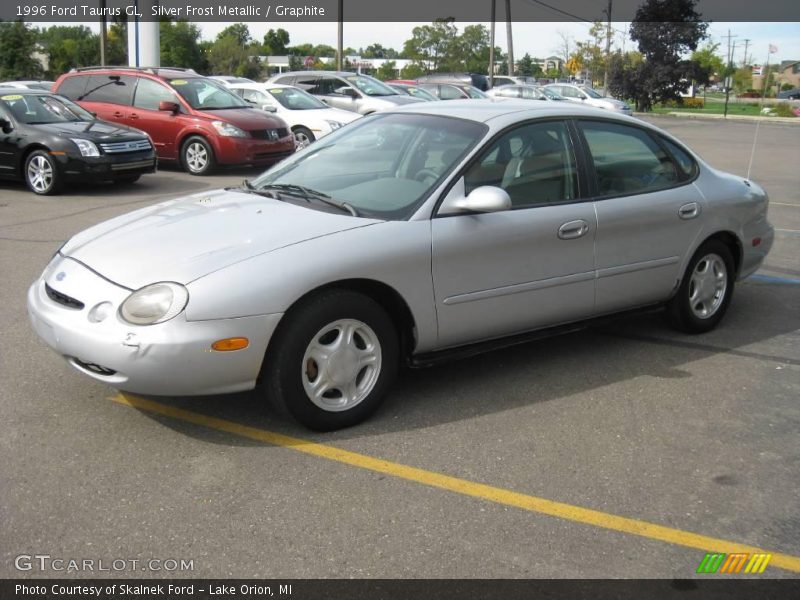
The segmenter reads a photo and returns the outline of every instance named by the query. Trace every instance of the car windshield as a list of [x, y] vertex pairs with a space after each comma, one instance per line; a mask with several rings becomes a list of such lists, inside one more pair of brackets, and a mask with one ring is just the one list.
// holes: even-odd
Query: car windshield
[[383, 96], [398, 95], [398, 92], [387, 85], [371, 77], [359, 75], [354, 76], [347, 76], [345, 79], [363, 93], [368, 96]]
[[250, 104], [233, 93], [223, 85], [213, 80], [199, 77], [183, 79], [172, 79], [169, 83], [189, 104], [195, 110], [216, 110], [230, 108], [250, 108]]
[[10, 112], [18, 122], [28, 124], [46, 124], [67, 122], [90, 121], [96, 120], [93, 115], [65, 98], [58, 96], [38, 94], [13, 93], [0, 95], [0, 104]]
[[593, 98], [602, 98], [602, 96], [601, 95], [591, 88], [581, 88], [586, 94]]
[[266, 88], [266, 91], [279, 103], [284, 107], [290, 110], [302, 110], [325, 109], [330, 107], [305, 91], [296, 88], [288, 87], [283, 88]]
[[436, 96], [425, 90], [419, 87], [408, 85], [391, 85], [391, 87], [400, 93], [423, 99], [429, 101], [435, 101], [439, 99]]
[[[487, 127], [480, 123], [444, 116], [399, 113], [374, 115], [356, 122], [318, 141], [272, 168], [252, 183], [253, 188], [266, 191], [272, 188], [284, 199], [292, 200], [280, 192], [294, 186], [324, 194], [337, 202], [352, 206], [361, 216], [392, 220], [409, 218], [461, 160], [485, 135]], [[297, 203], [311, 207], [322, 207], [308, 198]]]

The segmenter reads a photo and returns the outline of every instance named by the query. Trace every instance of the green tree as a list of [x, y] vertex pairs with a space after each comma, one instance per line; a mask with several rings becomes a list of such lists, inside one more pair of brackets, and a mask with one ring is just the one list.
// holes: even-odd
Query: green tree
[[703, 71], [705, 77], [700, 79], [701, 84], [707, 84], [711, 77], [714, 76], [718, 78], [723, 76], [725, 71], [725, 64], [721, 56], [717, 54], [720, 44], [709, 42], [701, 48], [693, 52], [690, 59]]
[[288, 46], [290, 42], [289, 32], [282, 28], [278, 28], [277, 30], [271, 29], [268, 30], [264, 37], [263, 44], [263, 50], [266, 55], [280, 56], [288, 54]]
[[461, 66], [458, 70], [462, 70], [473, 73], [488, 73], [490, 46], [489, 44], [490, 34], [488, 30], [485, 26], [479, 24], [466, 26], [462, 34], [457, 38], [456, 43], [459, 53]]
[[392, 60], [387, 60], [376, 70], [375, 76], [379, 79], [384, 80], [395, 79], [397, 71], [396, 62]]
[[0, 80], [33, 79], [41, 78], [43, 73], [42, 64], [32, 56], [37, 47], [38, 32], [20, 20], [12, 22], [0, 22]]
[[237, 23], [229, 26], [224, 29], [218, 34], [216, 39], [220, 40], [224, 38], [231, 37], [235, 39], [240, 46], [245, 46], [252, 41], [248, 26], [243, 23]]
[[261, 75], [263, 67], [258, 58], [258, 48], [251, 45], [241, 46], [240, 38], [234, 35], [226, 35], [215, 40], [208, 53], [208, 60], [211, 72], [215, 74], [223, 74], [258, 79]]
[[202, 73], [207, 71], [209, 65], [200, 46], [201, 31], [197, 25], [183, 21], [171, 22], [162, 20], [159, 25], [160, 29], [160, 54], [161, 64], [165, 66], [175, 66], [191, 68]]
[[458, 38], [458, 31], [452, 19], [440, 19], [433, 22], [433, 24], [415, 27], [412, 31], [412, 38], [405, 41], [403, 53], [406, 57], [418, 63], [425, 63], [430, 64], [433, 71], [457, 70], [460, 63]]
[[[635, 101], [637, 110], [649, 112], [654, 102], [680, 99], [680, 92], [685, 91], [698, 73], [694, 62], [681, 58], [691, 51], [695, 51], [700, 41], [706, 37], [708, 23], [701, 20], [699, 14], [695, 9], [697, 0], [673, 0], [669, 3], [658, 0], [648, 0], [638, 9], [630, 30], [631, 39], [638, 43], [639, 50], [644, 57], [644, 61], [622, 74], [628, 81], [628, 90]], [[617, 62], [617, 67], [625, 64]]]
[[123, 65], [127, 64], [127, 37], [126, 30], [127, 26], [125, 21], [114, 21], [109, 27], [107, 36], [106, 59], [107, 64], [112, 65]]
[[410, 63], [401, 69], [400, 78], [403, 79], [414, 80], [426, 74], [425, 69], [421, 65], [414, 63]]
[[49, 78], [54, 79], [71, 68], [100, 64], [99, 35], [93, 34], [89, 28], [82, 26], [53, 26], [41, 30], [38, 37], [41, 48], [48, 57], [49, 66], [45, 74]]
[[732, 74], [732, 86], [736, 93], [741, 93], [753, 89], [753, 82], [752, 69], [749, 67], [742, 67], [735, 70]]

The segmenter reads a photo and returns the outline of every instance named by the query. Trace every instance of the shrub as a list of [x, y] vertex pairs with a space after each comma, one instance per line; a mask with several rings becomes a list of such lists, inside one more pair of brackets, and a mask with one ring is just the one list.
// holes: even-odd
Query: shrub
[[781, 103], [773, 106], [771, 111], [774, 116], [785, 117], [796, 117], [793, 107], [786, 103]]
[[682, 98], [678, 100], [667, 100], [660, 105], [665, 108], [687, 108], [691, 109], [702, 108], [705, 106], [702, 98]]

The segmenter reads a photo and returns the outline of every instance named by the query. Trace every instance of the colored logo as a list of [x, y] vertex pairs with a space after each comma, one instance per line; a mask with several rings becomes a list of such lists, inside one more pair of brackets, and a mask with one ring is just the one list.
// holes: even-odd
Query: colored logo
[[762, 553], [749, 554], [745, 553], [733, 553], [729, 554], [721, 553], [707, 553], [696, 570], [696, 573], [703, 574], [712, 574], [716, 573], [729, 574], [736, 574], [743, 572], [749, 574], [763, 573], [771, 559], [772, 554]]
[[59, 272], [56, 276], [56, 280], [58, 281], [61, 281], [66, 277], [66, 273], [62, 271], [63, 272]]

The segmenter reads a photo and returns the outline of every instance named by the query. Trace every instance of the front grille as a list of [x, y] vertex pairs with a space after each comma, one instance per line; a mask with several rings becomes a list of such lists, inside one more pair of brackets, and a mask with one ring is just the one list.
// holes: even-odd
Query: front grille
[[274, 141], [288, 136], [289, 132], [287, 128], [280, 128], [276, 129], [254, 130], [249, 132], [252, 138], [259, 139], [270, 140]]
[[99, 365], [95, 363], [84, 362], [77, 358], [73, 357], [73, 361], [79, 366], [93, 373], [103, 376], [112, 376], [116, 374], [115, 370]]
[[121, 163], [116, 163], [111, 165], [111, 171], [117, 171], [144, 168], [148, 167], [152, 167], [154, 163], [153, 159], [149, 159], [145, 160]]
[[149, 140], [143, 139], [145, 140], [138, 140], [122, 142], [104, 143], [98, 144], [105, 154], [115, 154], [150, 150], [152, 147]]
[[253, 155], [254, 160], [270, 159], [274, 159], [276, 162], [285, 158], [293, 154], [295, 150], [289, 150], [291, 151], [274, 152], [258, 153]]
[[84, 303], [67, 295], [57, 291], [45, 283], [45, 289], [48, 297], [55, 302], [71, 309], [81, 310], [85, 307]]

